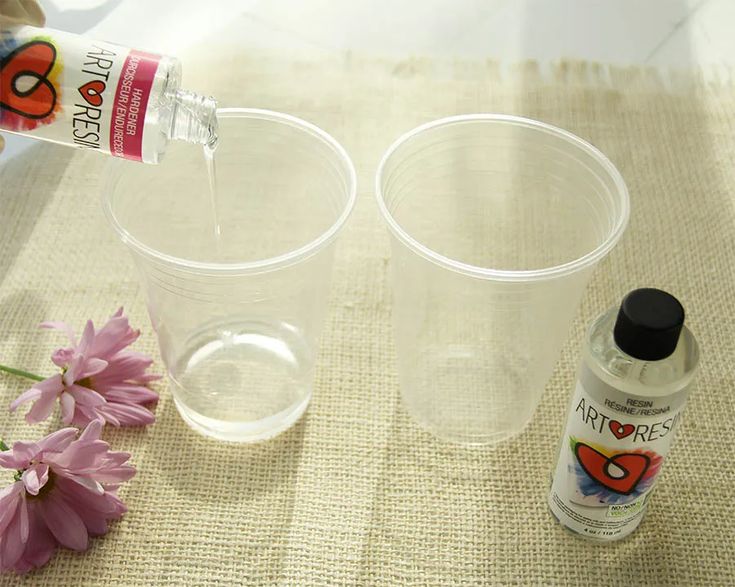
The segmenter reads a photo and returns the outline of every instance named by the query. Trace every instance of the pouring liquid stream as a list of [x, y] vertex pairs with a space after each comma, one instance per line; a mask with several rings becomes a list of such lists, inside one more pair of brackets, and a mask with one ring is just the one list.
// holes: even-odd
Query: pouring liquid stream
[[213, 234], [217, 255], [221, 256], [222, 252], [221, 235], [221, 226], [218, 208], [218, 198], [215, 156], [219, 140], [216, 133], [216, 129], [213, 129], [213, 139], [207, 144], [203, 145], [203, 151], [208, 179], [210, 208], [212, 217]]

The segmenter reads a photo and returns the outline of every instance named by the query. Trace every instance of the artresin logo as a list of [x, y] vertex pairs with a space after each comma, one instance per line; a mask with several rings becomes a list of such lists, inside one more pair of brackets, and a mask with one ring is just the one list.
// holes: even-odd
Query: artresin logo
[[46, 124], [52, 122], [58, 103], [58, 92], [50, 77], [56, 61], [57, 53], [55, 47], [49, 42], [42, 40], [32, 40], [16, 48], [0, 60], [0, 126], [14, 130], [30, 130], [41, 124]]
[[97, 107], [101, 106], [103, 102], [102, 94], [106, 88], [106, 84], [99, 80], [91, 80], [77, 89], [86, 102], [91, 105]]
[[76, 89], [85, 103], [75, 102], [72, 117], [72, 135], [74, 143], [84, 148], [99, 149], [101, 145], [101, 136], [104, 130], [103, 126], [109, 123], [103, 120], [104, 111], [102, 107], [105, 99], [104, 93], [109, 83], [114, 83], [114, 76], [111, 82], [110, 77], [115, 63], [116, 53], [104, 47], [93, 44], [86, 53], [80, 74], [88, 80]]

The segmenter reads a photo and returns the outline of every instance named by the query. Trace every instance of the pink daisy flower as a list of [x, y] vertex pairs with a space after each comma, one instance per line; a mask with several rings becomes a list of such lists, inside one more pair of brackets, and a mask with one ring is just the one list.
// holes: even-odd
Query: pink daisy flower
[[51, 359], [63, 372], [35, 384], [11, 403], [10, 410], [14, 411], [23, 403], [34, 402], [25, 418], [30, 423], [37, 423], [49, 417], [58, 399], [64, 424], [83, 426], [98, 418], [117, 426], [147, 425], [155, 422], [155, 417], [144, 405], [157, 401], [159, 395], [146, 387], [149, 382], [159, 379], [159, 375], [144, 373], [154, 360], [145, 354], [125, 349], [139, 337], [140, 331], [131, 328], [121, 307], [100, 330], [95, 330], [93, 322], [89, 319], [78, 344], [72, 328], [63, 322], [44, 322], [41, 327], [59, 330], [67, 334], [72, 346], [55, 350]]
[[89, 536], [103, 536], [108, 530], [107, 522], [121, 517], [128, 509], [116, 495], [119, 485], [135, 476], [135, 468], [126, 463], [130, 457], [129, 453], [109, 451], [109, 444], [99, 439], [104, 422], [96, 420], [89, 424], [77, 439], [78, 429], [65, 428], [49, 435], [37, 442], [16, 442], [11, 450], [0, 452], [0, 467], [17, 470], [14, 483], [0, 491], [0, 571], [11, 570], [23, 573], [47, 563], [58, 545], [77, 551], [85, 551], [89, 546]]

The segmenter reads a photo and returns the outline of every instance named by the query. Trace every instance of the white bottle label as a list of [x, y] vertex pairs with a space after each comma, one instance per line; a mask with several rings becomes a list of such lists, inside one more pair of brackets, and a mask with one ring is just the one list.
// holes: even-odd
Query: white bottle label
[[614, 540], [630, 534], [642, 520], [647, 502], [672, 441], [686, 401], [687, 389], [665, 397], [655, 398], [631, 395], [609, 386], [598, 378], [583, 364], [571, 404], [549, 497], [549, 507], [562, 524], [581, 535], [602, 540]]
[[116, 156], [141, 161], [142, 156], [145, 115], [160, 57], [104, 42], [90, 40], [85, 37], [53, 30], [26, 26], [3, 32], [0, 38], [0, 128], [52, 141], [105, 152]]

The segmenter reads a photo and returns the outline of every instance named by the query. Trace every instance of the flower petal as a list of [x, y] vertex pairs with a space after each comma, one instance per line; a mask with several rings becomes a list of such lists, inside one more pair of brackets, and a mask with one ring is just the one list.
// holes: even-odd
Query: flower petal
[[116, 427], [120, 427], [121, 423], [119, 419], [113, 414], [106, 414], [101, 412], [105, 408], [101, 408], [101, 409], [98, 413], [104, 418], [107, 423], [111, 424]]
[[159, 399], [158, 393], [144, 386], [131, 384], [118, 384], [105, 390], [105, 396], [108, 401], [122, 403], [130, 403], [145, 404], [153, 402]]
[[95, 441], [99, 439], [101, 435], [102, 430], [104, 423], [102, 419], [95, 419], [89, 423], [85, 429], [81, 434], [79, 440], [84, 442], [91, 441]]
[[72, 395], [77, 404], [85, 406], [94, 407], [102, 405], [106, 403], [105, 398], [97, 392], [89, 388], [75, 384], [66, 387], [66, 391]]
[[27, 502], [30, 525], [30, 532], [24, 552], [15, 567], [16, 572], [22, 572], [45, 565], [54, 553], [57, 543], [51, 534], [38, 513], [32, 501]]
[[73, 424], [81, 428], [88, 426], [90, 422], [98, 419], [106, 420], [102, 414], [95, 408], [84, 406], [78, 406], [74, 415]]
[[155, 415], [145, 408], [136, 404], [109, 402], [104, 406], [97, 409], [109, 422], [113, 418], [118, 419], [120, 426], [136, 426], [152, 424], [155, 420]]
[[70, 445], [63, 453], [57, 453], [45, 456], [45, 461], [52, 465], [54, 472], [61, 474], [70, 473], [75, 474], [79, 474], [89, 469], [98, 467], [100, 461], [109, 450], [109, 446], [106, 442], [99, 440], [88, 442], [84, 442], [77, 440]]
[[72, 423], [75, 411], [75, 400], [73, 396], [69, 393], [61, 393], [60, 400], [62, 420], [65, 425], [68, 425]]
[[25, 418], [28, 423], [33, 424], [38, 423], [48, 418], [53, 410], [58, 396], [56, 393], [43, 393], [36, 401], [26, 415]]
[[[0, 492], [0, 504], [2, 508], [0, 508], [0, 516], [3, 512], [3, 508], [8, 504], [4, 503], [20, 491], [22, 490], [22, 484], [19, 482], [15, 482], [3, 488]], [[111, 453], [114, 454], [121, 454], [119, 453]]]
[[43, 395], [50, 395], [55, 396], [59, 394], [63, 391], [63, 383], [61, 375], [57, 374], [42, 381], [34, 384], [31, 388], [22, 394], [11, 403], [10, 407], [11, 411], [15, 411], [21, 404], [37, 399]]
[[40, 449], [45, 452], [60, 452], [67, 448], [71, 442], [75, 439], [78, 433], [78, 430], [74, 428], [63, 428], [41, 439], [37, 444]]
[[104, 515], [107, 518], [119, 517], [128, 510], [121, 501], [113, 494], [105, 491], [104, 495], [97, 495], [72, 480], [62, 477], [56, 479], [57, 484], [55, 487], [61, 492], [66, 500], [75, 504], [80, 504], [84, 507]]
[[52, 362], [56, 365], [61, 368], [65, 368], [72, 360], [74, 356], [74, 349], [70, 348], [62, 348], [55, 350], [51, 357]]
[[68, 386], [74, 383], [74, 381], [78, 379], [78, 375], [83, 369], [84, 359], [85, 361], [84, 355], [76, 351], [71, 360], [66, 367], [66, 371], [63, 375], [63, 383]]
[[20, 538], [23, 543], [27, 543], [29, 535], [29, 521], [27, 504], [25, 494], [21, 492], [21, 498], [18, 507], [18, 512], [20, 519]]
[[126, 350], [116, 353], [112, 361], [115, 365], [124, 364], [129, 367], [134, 365], [137, 367], [148, 367], [154, 363], [152, 356], [142, 352], [134, 350]]
[[136, 377], [134, 381], [136, 383], [144, 385], [148, 383], [153, 381], [157, 381], [163, 378], [163, 375], [157, 374], [146, 374], [139, 377]]
[[105, 370], [108, 366], [108, 362], [100, 358], [90, 357], [84, 363], [83, 368], [80, 373], [77, 374], [77, 380], [94, 376]]
[[38, 399], [42, 394], [41, 390], [35, 387], [31, 387], [15, 399], [10, 405], [10, 411], [12, 412], [16, 411], [19, 406], [25, 403]]
[[105, 484], [119, 484], [128, 480], [135, 476], [136, 470], [133, 466], [129, 465], [109, 468], [95, 472], [94, 477], [98, 482]]
[[109, 452], [106, 456], [105, 463], [105, 467], [110, 466], [114, 467], [119, 466], [127, 462], [131, 457], [131, 453], [125, 452]]
[[12, 520], [16, 512], [16, 509], [21, 499], [20, 495], [23, 487], [23, 483], [19, 481], [12, 484], [0, 491], [0, 538]]
[[34, 443], [18, 441], [14, 443], [11, 450], [0, 453], [0, 465], [6, 468], [19, 469], [23, 469], [27, 467], [30, 462], [40, 451], [38, 445]]
[[90, 536], [101, 536], [107, 533], [108, 529], [106, 518], [102, 515], [90, 510], [77, 506], [77, 512], [82, 519]]
[[22, 469], [27, 465], [28, 461], [24, 459], [20, 459], [14, 455], [14, 451], [11, 449], [7, 451], [0, 452], [0, 467], [8, 469]]
[[96, 333], [94, 344], [90, 347], [90, 352], [92, 356], [107, 358], [111, 357], [134, 342], [140, 335], [140, 330], [133, 330], [129, 325], [128, 318], [123, 315], [111, 317], [101, 330]]
[[[92, 478], [88, 476], [73, 475], [69, 475], [65, 477], [70, 479], [88, 490], [93, 493], [97, 495], [103, 495], [105, 491], [104, 487], [99, 482]], [[95, 477], [97, 476], [95, 472]]]
[[151, 366], [153, 362], [152, 358], [141, 353], [136, 353], [129, 351], [121, 351], [108, 360], [108, 367], [95, 378], [95, 383], [101, 387], [129, 380], [134, 380], [145, 376], [145, 371]]
[[95, 332], [94, 325], [92, 320], [88, 320], [83, 331], [81, 339], [77, 347], [77, 351], [80, 355], [84, 355], [95, 356], [90, 351], [95, 338]]
[[63, 383], [61, 374], [57, 374], [33, 385], [33, 387], [41, 390], [45, 394], [60, 393], [63, 388]]
[[21, 556], [25, 547], [25, 543], [22, 539], [22, 525], [20, 509], [20, 499], [15, 513], [7, 526], [0, 542], [0, 568], [7, 569], [13, 568], [15, 564]]
[[61, 495], [55, 492], [50, 492], [47, 498], [38, 502], [40, 506], [39, 511], [49, 530], [60, 544], [73, 550], [82, 551], [88, 547], [88, 536], [86, 527], [80, 517]]
[[39, 463], [31, 466], [23, 472], [21, 479], [27, 492], [34, 496], [38, 495], [40, 490], [48, 481], [48, 476], [49, 466], [43, 463]]

